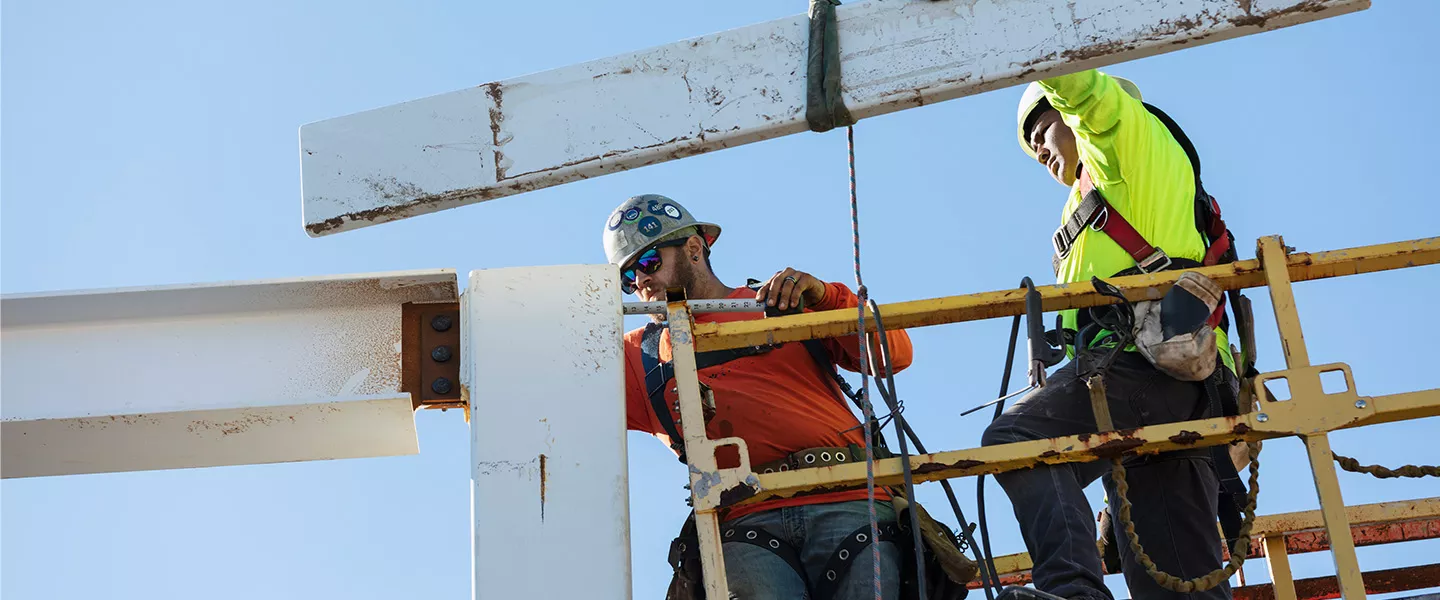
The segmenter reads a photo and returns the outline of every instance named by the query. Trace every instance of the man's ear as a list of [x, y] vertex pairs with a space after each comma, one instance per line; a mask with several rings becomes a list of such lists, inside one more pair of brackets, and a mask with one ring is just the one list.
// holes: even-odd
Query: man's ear
[[686, 259], [695, 262], [699, 262], [704, 255], [705, 245], [703, 239], [697, 235], [693, 235], [687, 241], [684, 247]]

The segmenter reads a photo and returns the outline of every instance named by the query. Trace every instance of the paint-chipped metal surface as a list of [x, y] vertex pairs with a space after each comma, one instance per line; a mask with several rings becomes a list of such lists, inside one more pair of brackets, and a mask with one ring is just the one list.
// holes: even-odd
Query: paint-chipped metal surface
[[[630, 594], [629, 513], [621, 302], [617, 270], [608, 265], [571, 265], [472, 271], [462, 302], [462, 384], [471, 409], [471, 472], [474, 595], [478, 598], [511, 598], [519, 588], [533, 598], [623, 598]], [[564, 565], [565, 576], [556, 576], [556, 565]]]
[[0, 468], [4, 478], [31, 477], [322, 460], [409, 455], [419, 452], [409, 397], [403, 394], [341, 397], [324, 401], [243, 408], [175, 411], [73, 418], [6, 421], [3, 425], [3, 463]]
[[[1440, 587], [1440, 563], [1362, 573], [1364, 587], [1367, 594], [1386, 594]], [[1295, 589], [1298, 600], [1329, 600], [1342, 597], [1336, 578], [1332, 576], [1295, 580]], [[1275, 600], [1276, 596], [1270, 583], [1232, 588], [1232, 597], [1236, 600]]]
[[[806, 17], [798, 15], [306, 125], [301, 128], [302, 188], [305, 230], [316, 237], [805, 131]], [[1365, 9], [1369, 0], [1156, 0], [1152, 2], [1047, 0], [872, 0], [842, 5], [837, 9], [845, 101], [854, 117], [863, 118], [1020, 84], [1048, 76], [1116, 63]]]
[[[59, 474], [117, 470], [127, 456], [135, 458], [131, 470], [243, 464], [252, 456], [262, 462], [370, 455], [361, 447], [340, 450], [345, 433], [332, 437], [318, 427], [307, 429], [289, 419], [313, 406], [364, 407], [367, 397], [404, 397], [400, 390], [401, 305], [410, 302], [455, 301], [457, 281], [453, 271], [437, 270], [5, 296], [1, 355], [6, 375], [0, 382], [7, 460], [14, 441], [9, 435], [36, 422], [63, 423], [72, 431], [97, 431], [95, 424], [127, 423], [154, 434], [150, 443], [169, 446], [171, 460], [155, 460], [141, 448], [105, 445], [123, 438], [96, 433], [93, 444], [79, 443], [93, 460], [72, 454]], [[386, 418], [370, 423], [377, 453], [414, 447], [414, 420], [409, 414], [382, 411]], [[263, 430], [290, 430], [294, 434], [288, 443], [277, 445]], [[210, 432], [223, 433], [224, 447], [207, 446], [201, 439]], [[186, 427], [173, 427], [176, 414], [196, 415]], [[258, 411], [239, 418], [225, 411]], [[208, 410], [226, 417], [205, 417]]]
[[[1440, 498], [1433, 498], [1419, 501], [1376, 504], [1348, 507], [1347, 511], [1352, 521], [1351, 531], [1356, 546], [1369, 546], [1440, 538], [1440, 517], [1427, 517], [1413, 518], [1413, 505], [1418, 504], [1430, 509]], [[1319, 510], [1257, 517], [1253, 538], [1247, 558], [1260, 558], [1266, 555], [1263, 539], [1267, 535], [1282, 535], [1288, 555], [1330, 550], [1329, 540], [1323, 529], [1323, 524], [1318, 524]], [[1000, 556], [995, 559], [1001, 582], [1007, 585], [1023, 585], [1032, 582], [1031, 570], [1033, 565], [1028, 553]], [[977, 580], [968, 586], [973, 589], [979, 588], [981, 583]], [[1379, 521], [1360, 522], [1375, 519]]]

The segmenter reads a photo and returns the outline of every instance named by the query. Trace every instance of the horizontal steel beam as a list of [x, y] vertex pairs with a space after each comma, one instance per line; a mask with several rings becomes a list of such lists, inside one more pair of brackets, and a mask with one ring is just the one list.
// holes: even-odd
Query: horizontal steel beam
[[3, 463], [0, 470], [6, 478], [415, 454], [418, 450], [410, 395], [401, 390], [402, 306], [408, 303], [456, 302], [457, 280], [453, 269], [3, 296], [0, 359], [5, 367], [0, 408]]
[[[808, 18], [799, 15], [305, 125], [300, 131], [304, 225], [311, 236], [326, 235], [805, 131]], [[852, 115], [861, 119], [1033, 81], [1367, 9], [1370, 0], [1230, 0], [1141, 2], [1037, 0], [1003, 2], [872, 0], [837, 7], [842, 96]]]
[[[697, 323], [694, 328], [696, 352], [854, 335], [858, 326], [854, 309], [840, 309], [773, 318], [717, 323]], [[1292, 253], [1286, 258], [1291, 281], [1305, 281], [1440, 263], [1440, 236], [1416, 240], [1313, 253]], [[1013, 289], [880, 305], [880, 309], [887, 329], [902, 329], [1024, 314], [1024, 289]], [[1038, 287], [1044, 312], [1111, 304], [1116, 300], [1097, 293], [1089, 282]], [[1195, 269], [1228, 290], [1265, 286], [1264, 272], [1258, 260], [1244, 260], [1229, 264]], [[1182, 272], [1168, 271], [1152, 274], [1107, 279], [1133, 301], [1161, 298]], [[867, 320], [872, 331], [874, 321]]]
[[[1180, 422], [1102, 433], [1079, 435], [912, 456], [909, 460], [915, 483], [1009, 471], [1047, 464], [1083, 462], [1122, 456], [1155, 454], [1173, 450], [1220, 445], [1242, 440], [1255, 441], [1293, 435], [1312, 426], [1309, 420], [1317, 415], [1336, 428], [1360, 426], [1378, 420], [1383, 423], [1390, 396], [1369, 397], [1363, 408], [1325, 397], [1270, 403], [1279, 406], [1303, 401], [1305, 410], [1271, 410], [1262, 405], [1261, 411], [1244, 415]], [[860, 488], [866, 484], [866, 464], [854, 463], [828, 467], [759, 474], [760, 490], [735, 504]], [[1404, 409], [1417, 418], [1425, 416], [1440, 416], [1440, 388], [1412, 394]], [[902, 484], [902, 458], [875, 460], [874, 477], [877, 486]], [[1422, 414], [1417, 407], [1426, 406]]]

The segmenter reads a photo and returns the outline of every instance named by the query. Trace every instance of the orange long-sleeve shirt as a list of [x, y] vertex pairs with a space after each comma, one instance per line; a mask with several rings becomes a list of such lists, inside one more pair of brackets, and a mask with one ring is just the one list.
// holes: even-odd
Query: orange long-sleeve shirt
[[[863, 430], [829, 374], [821, 371], [802, 343], [787, 343], [765, 354], [741, 358], [701, 370], [698, 377], [714, 391], [716, 413], [706, 427], [709, 438], [738, 437], [746, 441], [752, 467], [778, 460], [805, 448], [865, 445]], [[669, 444], [669, 439], [654, 412], [646, 391], [640, 348], [643, 331], [640, 327], [625, 334], [627, 428], [652, 434]], [[731, 519], [756, 512], [784, 507], [866, 499], [864, 489], [768, 501], [732, 509], [723, 517]], [[822, 340], [838, 366], [857, 373], [861, 367], [857, 339], [848, 337]], [[859, 299], [844, 284], [827, 283], [824, 298], [810, 309], [825, 310], [856, 307]], [[892, 365], [896, 373], [912, 364], [913, 348], [905, 331], [887, 332]], [[695, 322], [725, 322], [763, 318], [761, 313], [708, 313], [695, 315]], [[660, 360], [672, 360], [667, 330], [661, 334]], [[674, 381], [666, 386], [666, 404], [676, 421]], [[753, 297], [753, 291], [739, 287], [728, 298]], [[877, 490], [877, 499], [889, 499], [884, 490]]]

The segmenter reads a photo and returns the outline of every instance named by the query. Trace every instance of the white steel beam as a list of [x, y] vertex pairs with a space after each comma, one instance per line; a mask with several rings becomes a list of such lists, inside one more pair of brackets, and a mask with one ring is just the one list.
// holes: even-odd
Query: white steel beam
[[[799, 15], [305, 125], [300, 130], [304, 224], [313, 237], [418, 215], [805, 131], [807, 18]], [[1068, 73], [1339, 15], [1367, 8], [1370, 0], [870, 0], [837, 7], [844, 100], [855, 118], [865, 118]]]
[[418, 451], [410, 394], [400, 391], [401, 306], [408, 302], [456, 302], [458, 284], [453, 269], [393, 273], [3, 296], [0, 334], [2, 463], [0, 473], [4, 478], [182, 468], [412, 454]]
[[471, 407], [473, 555], [473, 598], [560, 598], [629, 599], [631, 594], [628, 489], [621, 299], [617, 270], [609, 265], [516, 268], [474, 271], [462, 300], [464, 370], [460, 376]]

